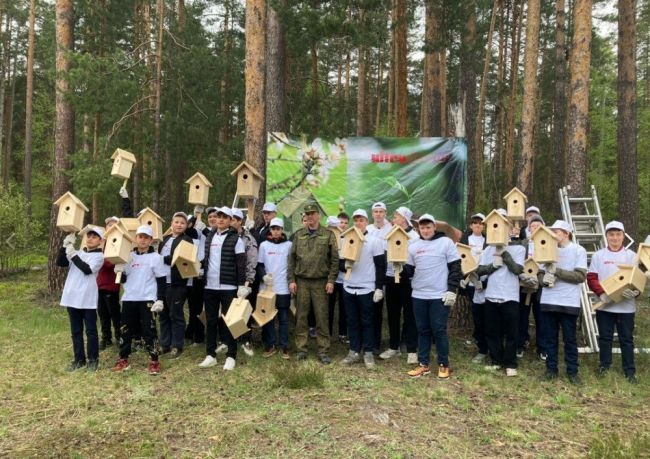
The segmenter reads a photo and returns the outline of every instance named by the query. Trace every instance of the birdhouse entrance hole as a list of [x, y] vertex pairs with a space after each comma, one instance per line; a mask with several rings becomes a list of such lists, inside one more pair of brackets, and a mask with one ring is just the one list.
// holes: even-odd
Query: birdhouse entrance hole
[[248, 179], [248, 175], [247, 174], [243, 174], [243, 176], [242, 176], [244, 180], [247, 180]]
[[196, 186], [195, 184], [195, 189], [197, 189], [197, 191], [200, 187], [201, 186], [197, 184]]
[[541, 245], [545, 245], [546, 244], [546, 240], [542, 240], [540, 241]]
[[71, 210], [70, 209], [70, 206], [66, 206], [65, 209], [67, 211]]
[[394, 243], [398, 246], [402, 245], [401, 244], [401, 241], [399, 240], [398, 240]]

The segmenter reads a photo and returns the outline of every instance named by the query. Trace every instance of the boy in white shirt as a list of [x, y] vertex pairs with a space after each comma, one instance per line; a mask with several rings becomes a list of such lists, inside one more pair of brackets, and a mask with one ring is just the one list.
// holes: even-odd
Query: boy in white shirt
[[[383, 298], [383, 287], [386, 269], [386, 258], [382, 241], [368, 233], [367, 229], [368, 223], [367, 213], [362, 209], [357, 209], [352, 216], [355, 227], [364, 235], [365, 239], [358, 260], [352, 264], [349, 280], [344, 278], [343, 287], [343, 297], [346, 308], [347, 325], [350, 344], [349, 354], [343, 359], [342, 363], [348, 365], [360, 361], [362, 349], [364, 364], [369, 370], [375, 367], [373, 348], [375, 340], [373, 326], [373, 315], [374, 303], [380, 302]], [[345, 271], [346, 260], [340, 260], [341, 270]]]
[[120, 339], [119, 359], [111, 371], [120, 372], [130, 369], [130, 365], [128, 360], [131, 350], [132, 334], [135, 329], [140, 331], [150, 358], [148, 369], [149, 375], [158, 375], [160, 371], [160, 364], [158, 360], [158, 350], [156, 346], [156, 328], [153, 313], [159, 313], [163, 310], [165, 293], [167, 271], [164, 264], [162, 256], [152, 247], [153, 233], [151, 226], [143, 225], [136, 230], [136, 248], [132, 251], [129, 262], [124, 265], [115, 265], [115, 272], [123, 272], [124, 292], [122, 296], [122, 313], [121, 317], [122, 331]]
[[457, 291], [462, 275], [460, 258], [452, 240], [440, 232], [436, 232], [435, 218], [429, 214], [423, 214], [418, 221], [421, 239], [413, 241], [408, 248], [408, 260], [403, 270], [405, 278], [412, 277], [412, 301], [418, 335], [418, 355], [419, 365], [408, 373], [409, 377], [418, 378], [430, 373], [430, 358], [432, 338], [435, 338], [439, 379], [448, 379], [450, 374], [449, 361], [449, 343], [447, 331], [447, 325], [450, 307], [455, 304]]
[[[57, 266], [69, 268], [60, 303], [61, 306], [66, 307], [70, 322], [74, 359], [67, 368], [68, 372], [87, 366], [88, 371], [97, 371], [98, 365], [99, 343], [97, 329], [97, 312], [98, 290], [96, 279], [99, 271], [103, 264], [103, 255], [100, 247], [103, 236], [103, 230], [99, 227], [93, 227], [87, 234], [87, 241], [85, 249], [78, 251], [73, 247], [76, 237], [74, 233], [69, 234], [64, 240], [56, 262]], [[85, 327], [87, 354], [84, 350], [84, 325]]]
[[596, 252], [592, 257], [587, 276], [589, 288], [600, 297], [600, 301], [606, 304], [595, 313], [599, 332], [599, 349], [600, 363], [597, 372], [599, 376], [606, 374], [612, 363], [612, 347], [614, 331], [616, 329], [621, 350], [622, 365], [625, 376], [632, 383], [636, 382], [636, 372], [634, 358], [634, 342], [633, 338], [635, 314], [636, 310], [635, 298], [641, 293], [637, 290], [628, 289], [623, 292], [623, 300], [615, 303], [605, 293], [600, 283], [616, 272], [619, 264], [634, 264], [636, 256], [634, 252], [624, 247], [625, 232], [623, 223], [616, 221], [612, 221], [606, 224], [607, 247]]
[[[386, 218], [387, 212], [387, 206], [382, 202], [375, 202], [371, 208], [373, 223], [367, 226], [368, 235], [375, 237], [381, 241], [385, 250], [386, 246], [385, 236], [393, 228], [391, 222]], [[383, 309], [384, 303], [383, 299], [374, 302], [373, 321], [373, 354], [379, 355], [381, 348], [381, 344], [383, 320]]]

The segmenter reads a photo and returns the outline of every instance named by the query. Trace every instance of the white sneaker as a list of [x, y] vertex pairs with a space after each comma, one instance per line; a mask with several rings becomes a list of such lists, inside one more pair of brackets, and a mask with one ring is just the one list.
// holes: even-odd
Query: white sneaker
[[487, 354], [483, 354], [479, 353], [472, 358], [472, 363], [479, 364], [484, 362], [487, 356]]
[[513, 368], [506, 368], [506, 376], [510, 377], [514, 377], [517, 376], [517, 369]]
[[253, 357], [254, 355], [254, 351], [252, 345], [249, 343], [251, 342], [245, 342], [242, 346], [242, 348], [245, 354], [249, 357]]
[[226, 344], [222, 343], [218, 345], [218, 346], [216, 349], [216, 354], [226, 353], [228, 349], [228, 347]]
[[365, 352], [363, 358], [366, 369], [373, 369], [375, 368], [375, 364], [374, 357], [372, 353], [373, 352]]
[[407, 356], [407, 364], [411, 365], [415, 365], [419, 363], [418, 360], [417, 353], [408, 353]]
[[207, 355], [203, 361], [198, 365], [201, 368], [208, 368], [216, 365], [217, 364], [217, 360], [216, 358], [211, 356], [212, 355]]
[[387, 360], [402, 353], [398, 350], [389, 348], [388, 349], [381, 353], [379, 356], [380, 359]]
[[350, 350], [348, 354], [341, 362], [341, 364], [346, 365], [350, 365], [360, 361], [361, 357], [359, 353], [354, 351]]
[[485, 370], [490, 371], [497, 371], [501, 369], [501, 366], [499, 365], [486, 365], [484, 368]]
[[227, 357], [225, 363], [223, 367], [223, 369], [229, 371], [234, 370], [234, 369], [236, 365], [236, 361], [235, 359], [231, 357]]

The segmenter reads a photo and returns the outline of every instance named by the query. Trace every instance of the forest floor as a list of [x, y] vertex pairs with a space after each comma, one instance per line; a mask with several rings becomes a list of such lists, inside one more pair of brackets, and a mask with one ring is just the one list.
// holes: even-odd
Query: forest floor
[[[278, 355], [265, 360], [258, 349], [254, 358], [246, 358], [241, 351], [236, 370], [227, 374], [219, 366], [204, 370], [196, 366], [204, 358], [204, 348], [189, 346], [178, 361], [161, 357], [162, 372], [157, 378], [146, 375], [147, 355], [137, 352], [131, 359], [131, 370], [120, 375], [109, 372], [117, 356], [115, 345], [100, 354], [101, 368], [97, 373], [65, 371], [71, 352], [67, 314], [44, 296], [45, 272], [32, 272], [1, 280], [0, 289], [0, 456], [5, 457], [432, 457], [644, 457], [650, 456], [650, 355], [637, 355], [638, 385], [630, 385], [620, 372], [620, 355], [615, 355], [615, 369], [603, 379], [595, 378], [597, 355], [580, 355], [582, 386], [574, 387], [563, 377], [553, 382], [539, 382], [545, 367], [530, 352], [522, 359], [518, 378], [493, 374], [470, 362], [474, 350], [466, 346], [463, 334], [454, 334], [451, 345], [452, 377], [445, 382], [430, 376], [410, 381], [405, 373], [409, 369], [403, 359], [379, 363], [375, 372], [360, 367], [344, 368], [337, 363], [325, 368], [311, 358], [306, 363], [284, 362]], [[650, 347], [650, 310], [646, 299], [637, 315], [637, 345]], [[336, 342], [332, 354], [337, 362], [347, 351]]]

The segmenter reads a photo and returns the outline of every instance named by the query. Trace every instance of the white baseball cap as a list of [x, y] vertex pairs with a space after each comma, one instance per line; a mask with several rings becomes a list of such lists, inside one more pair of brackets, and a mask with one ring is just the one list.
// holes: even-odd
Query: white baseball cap
[[387, 210], [387, 209], [386, 205], [382, 202], [377, 202], [372, 205], [372, 209], [378, 209]]
[[284, 222], [282, 218], [276, 218], [278, 217], [271, 219], [269, 226], [272, 227], [279, 227], [284, 228]]
[[569, 224], [569, 223], [563, 220], [556, 220], [550, 228], [551, 230], [556, 229], [562, 230], [568, 233], [572, 233], [573, 231], [572, 227]]
[[527, 214], [531, 212], [534, 212], [538, 214], [541, 214], [540, 209], [536, 206], [531, 206], [527, 208], [525, 212]]
[[180, 211], [173, 214], [172, 219], [176, 218], [177, 217], [182, 217], [187, 221], [189, 217], [188, 216], [185, 212]]
[[624, 232], [625, 231], [624, 226], [622, 222], [617, 221], [613, 220], [606, 224], [605, 231], [606, 232], [610, 230], [619, 230]]
[[104, 231], [101, 227], [97, 226], [90, 226], [88, 229], [87, 233], [93, 232], [94, 233], [98, 235], [100, 239], [104, 240]]
[[328, 227], [337, 226], [340, 224], [340, 221], [338, 217], [334, 216], [328, 216], [326, 223], [326, 224]]
[[413, 214], [411, 210], [404, 206], [398, 207], [395, 211], [407, 220], [411, 220]]
[[645, 240], [644, 243], [645, 244], [650, 244], [650, 235], [648, 235]]
[[481, 213], [478, 213], [471, 215], [470, 219], [478, 218], [482, 220], [485, 220], [485, 215]]
[[497, 209], [496, 208], [496, 212], [505, 217], [507, 217], [507, 211], [505, 209], [501, 208]]
[[429, 221], [435, 224], [436, 223], [435, 218], [430, 214], [426, 213], [419, 217], [418, 222], [419, 223], [425, 222]]
[[368, 219], [368, 216], [366, 211], [362, 209], [358, 209], [353, 212], [352, 217], [360, 216], [365, 218]]
[[244, 216], [242, 210], [237, 208], [233, 208], [231, 209], [232, 213], [232, 217], [242, 220], [244, 219]]
[[136, 235], [140, 234], [144, 234], [150, 237], [153, 237], [153, 230], [150, 226], [146, 225], [142, 225], [138, 227], [136, 231]]
[[116, 216], [112, 216], [105, 219], [105, 225], [107, 225], [112, 221], [118, 223], [119, 223], [120, 219]]
[[277, 207], [275, 203], [270, 202], [266, 202], [263, 206], [262, 211], [265, 212], [275, 212], [277, 211]]
[[216, 209], [216, 212], [219, 213], [223, 214], [231, 218], [233, 217], [233, 215], [232, 211], [229, 207], [225, 206]]

